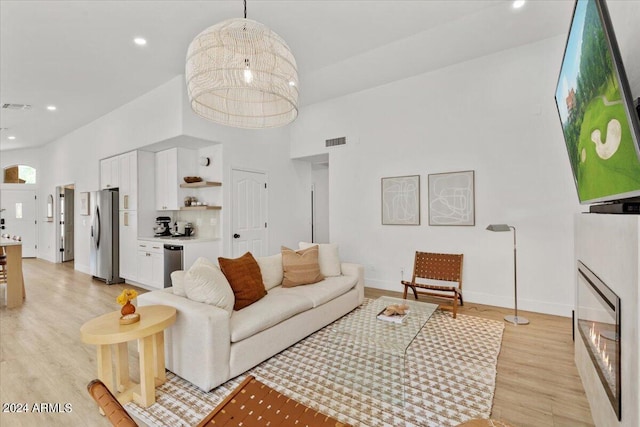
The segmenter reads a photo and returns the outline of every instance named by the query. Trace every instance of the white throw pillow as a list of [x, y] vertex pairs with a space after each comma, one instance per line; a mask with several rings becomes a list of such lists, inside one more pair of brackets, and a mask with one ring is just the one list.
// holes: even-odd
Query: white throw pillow
[[186, 272], [182, 270], [178, 270], [171, 273], [170, 277], [171, 277], [172, 288], [173, 294], [180, 296], [185, 297], [186, 295], [184, 288], [184, 279]]
[[319, 246], [319, 251], [318, 260], [321, 274], [326, 277], [339, 276], [341, 275], [341, 265], [338, 252], [338, 244], [319, 244], [315, 243], [299, 242], [299, 249], [305, 249], [317, 245]]
[[184, 287], [187, 298], [196, 301], [216, 306], [225, 310], [231, 315], [234, 306], [235, 300], [233, 291], [229, 283], [219, 267], [203, 258], [199, 258], [186, 273], [184, 277]]
[[257, 257], [255, 258], [260, 268], [265, 289], [268, 291], [273, 288], [282, 284], [283, 278], [283, 269], [282, 254], [280, 253], [275, 255], [263, 257]]

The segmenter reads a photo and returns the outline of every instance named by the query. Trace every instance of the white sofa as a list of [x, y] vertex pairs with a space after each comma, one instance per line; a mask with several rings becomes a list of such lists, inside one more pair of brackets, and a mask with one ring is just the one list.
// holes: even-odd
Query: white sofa
[[361, 304], [364, 298], [364, 267], [358, 264], [340, 263], [342, 275], [326, 278], [318, 283], [290, 288], [279, 286], [269, 290], [266, 296], [251, 305], [231, 314], [221, 308], [176, 295], [168, 288], [143, 294], [138, 297], [139, 306], [159, 304], [172, 306], [177, 309], [177, 320], [165, 333], [166, 368], [205, 391], [209, 390], [244, 372], [346, 314]]

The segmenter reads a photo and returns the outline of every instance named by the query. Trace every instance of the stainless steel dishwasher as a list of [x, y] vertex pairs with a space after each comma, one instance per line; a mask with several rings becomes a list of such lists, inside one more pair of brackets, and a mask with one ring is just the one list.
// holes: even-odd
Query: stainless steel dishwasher
[[183, 270], [183, 245], [165, 244], [164, 247], [164, 287], [166, 288], [172, 286], [170, 274], [174, 271]]

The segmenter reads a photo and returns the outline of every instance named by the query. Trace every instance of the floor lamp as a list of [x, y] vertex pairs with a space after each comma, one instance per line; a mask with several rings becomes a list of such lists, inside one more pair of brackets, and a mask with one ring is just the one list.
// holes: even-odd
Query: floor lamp
[[515, 315], [508, 315], [504, 317], [504, 320], [510, 323], [517, 325], [524, 325], [529, 324], [529, 320], [522, 316], [518, 316], [517, 295], [517, 271], [516, 248], [516, 231], [515, 227], [505, 224], [492, 224], [487, 227], [487, 230], [495, 232], [504, 232], [513, 230], [513, 243], [514, 265], [514, 289]]

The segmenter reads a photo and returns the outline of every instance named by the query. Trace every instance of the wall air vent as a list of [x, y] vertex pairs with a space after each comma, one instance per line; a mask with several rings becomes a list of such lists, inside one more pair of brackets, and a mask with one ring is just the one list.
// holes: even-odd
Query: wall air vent
[[346, 137], [338, 137], [340, 138], [335, 138], [326, 140], [325, 142], [325, 146], [327, 147], [331, 147], [335, 146], [344, 145], [346, 144]]
[[2, 109], [17, 110], [29, 110], [31, 109], [31, 105], [25, 104], [18, 104], [6, 103], [2, 105]]

